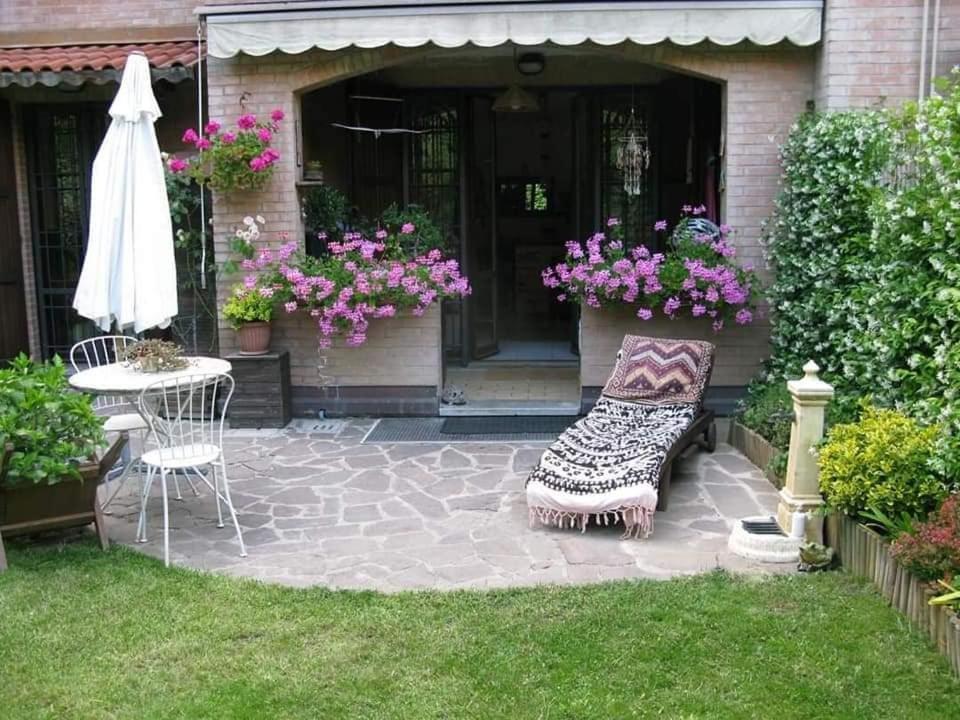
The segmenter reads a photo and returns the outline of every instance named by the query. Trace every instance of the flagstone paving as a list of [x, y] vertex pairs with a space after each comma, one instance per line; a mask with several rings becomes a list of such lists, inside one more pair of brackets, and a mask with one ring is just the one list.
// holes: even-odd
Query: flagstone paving
[[[240, 559], [233, 527], [216, 528], [216, 507], [206, 487], [195, 497], [182, 481], [184, 500], [171, 502], [171, 562], [180, 565], [296, 586], [312, 585], [390, 591], [425, 588], [485, 588], [556, 583], [582, 583], [618, 578], [664, 578], [722, 567], [735, 571], [779, 572], [792, 570], [791, 566], [761, 565], [732, 555], [725, 546], [733, 522], [739, 517], [775, 512], [778, 495], [759, 470], [729, 446], [721, 444], [713, 455], [697, 450], [688, 453], [675, 471], [669, 509], [656, 514], [654, 534], [646, 540], [620, 540], [621, 528], [590, 526], [586, 532], [529, 526], [523, 482], [547, 443], [365, 444], [361, 441], [376, 420], [349, 420], [336, 434], [310, 434], [293, 431], [229, 431], [225, 436], [228, 472], [249, 555]], [[157, 557], [161, 555], [160, 497], [156, 490], [150, 503], [148, 543], [135, 543], [136, 498], [132, 488], [115, 501], [109, 523], [111, 537]]]

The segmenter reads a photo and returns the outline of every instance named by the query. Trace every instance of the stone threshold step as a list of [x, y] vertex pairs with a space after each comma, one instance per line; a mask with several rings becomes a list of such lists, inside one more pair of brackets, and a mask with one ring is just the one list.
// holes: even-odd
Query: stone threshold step
[[440, 417], [465, 416], [557, 416], [562, 415], [577, 416], [580, 412], [580, 402], [524, 401], [503, 400], [471, 401], [464, 405], [449, 405], [441, 404], [439, 411]]

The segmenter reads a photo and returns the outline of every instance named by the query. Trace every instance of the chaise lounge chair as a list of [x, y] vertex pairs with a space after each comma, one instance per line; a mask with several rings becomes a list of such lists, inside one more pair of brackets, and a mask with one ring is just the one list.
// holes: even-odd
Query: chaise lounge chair
[[597, 525], [620, 521], [625, 525], [624, 537], [646, 537], [651, 533], [654, 510], [667, 508], [673, 461], [695, 442], [712, 452], [716, 444], [716, 431], [713, 412], [702, 408], [703, 397], [712, 372], [714, 345], [702, 341], [661, 339], [628, 335], [624, 339], [615, 368], [594, 408], [561, 434], [557, 441], [547, 449], [525, 483], [531, 525], [540, 524], [585, 529], [592, 515]]

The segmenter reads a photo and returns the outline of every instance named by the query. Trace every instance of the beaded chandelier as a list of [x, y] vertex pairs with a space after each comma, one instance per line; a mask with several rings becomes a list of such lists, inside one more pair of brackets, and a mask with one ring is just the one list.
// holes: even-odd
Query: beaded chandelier
[[636, 196], [643, 192], [645, 175], [650, 163], [650, 149], [646, 129], [642, 121], [637, 120], [635, 112], [632, 107], [629, 119], [625, 127], [617, 148], [616, 165], [623, 175], [624, 190], [627, 195]]

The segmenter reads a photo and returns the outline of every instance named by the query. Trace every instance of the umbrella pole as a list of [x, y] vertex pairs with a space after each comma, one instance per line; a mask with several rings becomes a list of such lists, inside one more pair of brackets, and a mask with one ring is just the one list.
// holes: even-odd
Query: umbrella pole
[[[206, 266], [206, 226], [205, 207], [204, 186], [201, 182], [200, 187], [200, 238], [201, 246], [200, 283], [202, 291], [207, 289]], [[202, 133], [203, 123], [202, 92], [203, 82], [202, 42], [203, 34], [203, 25], [201, 21], [197, 27], [197, 90], [198, 112], [198, 128]]]

